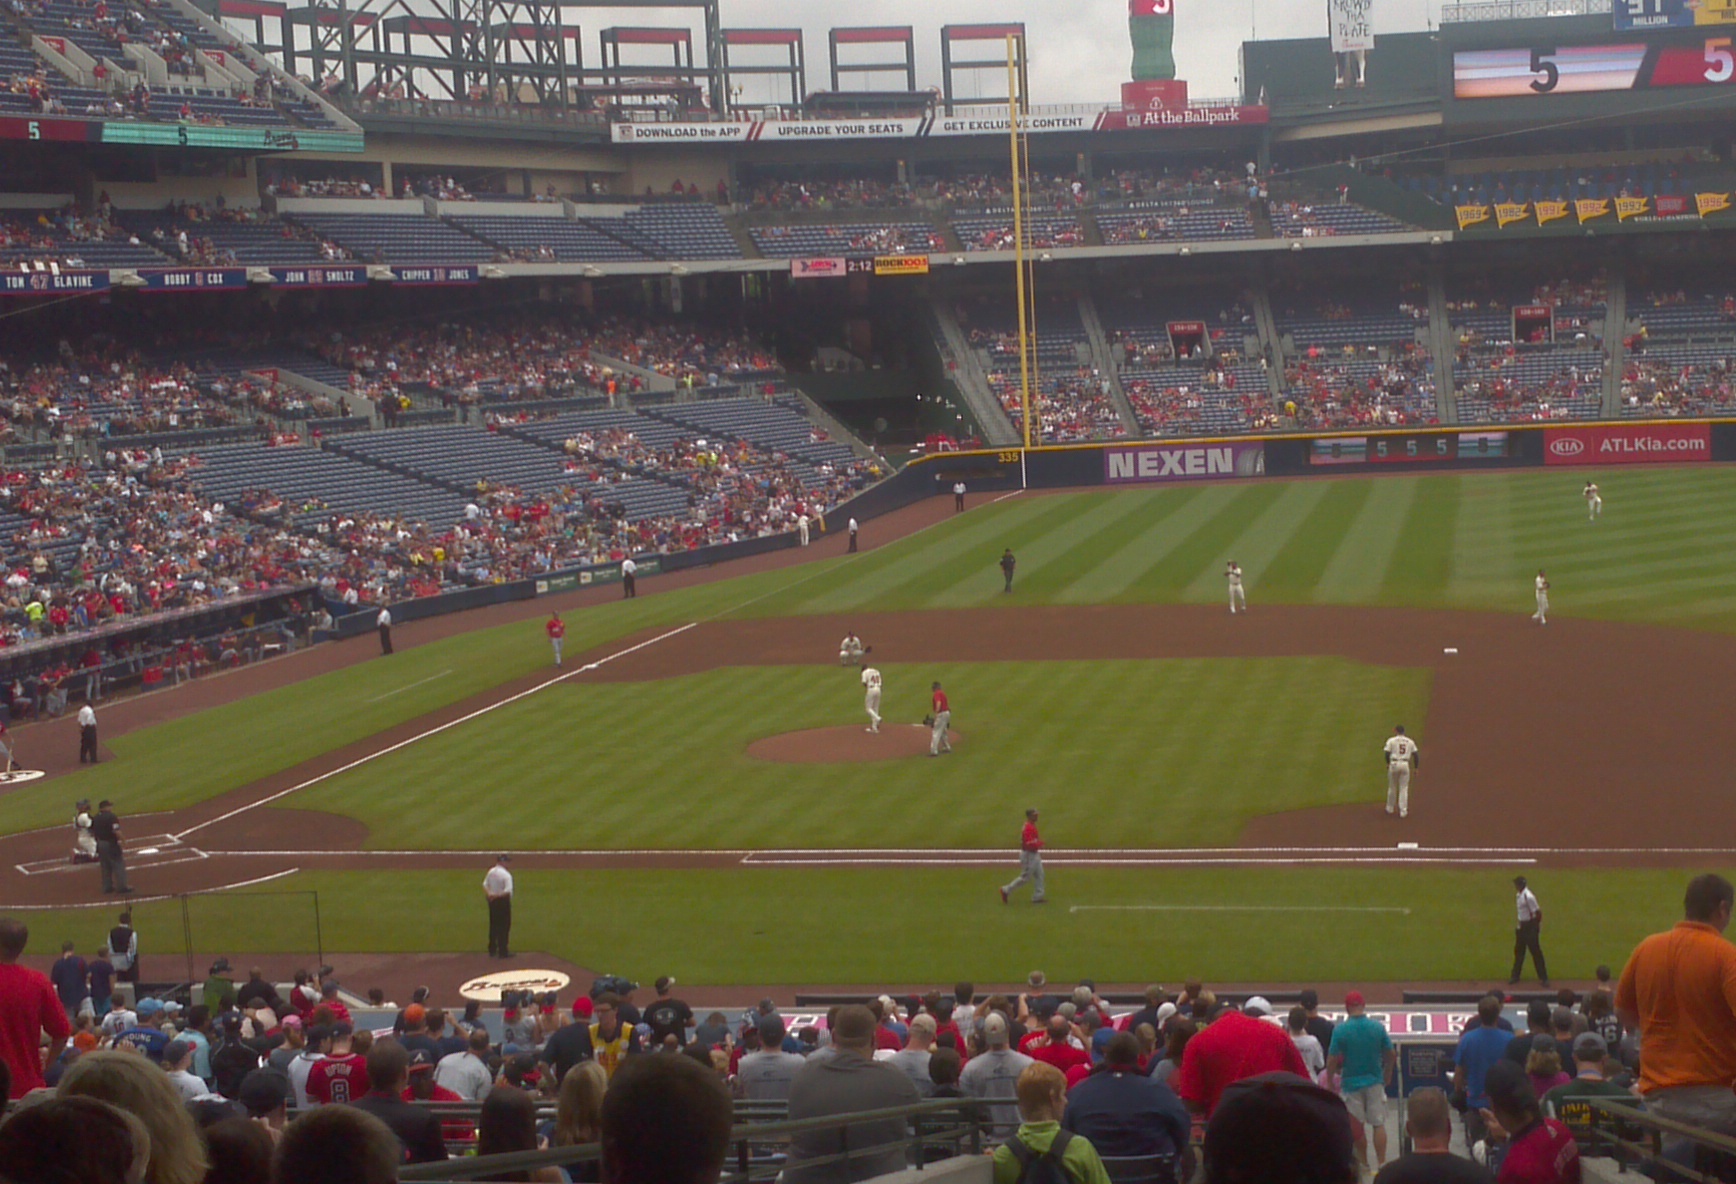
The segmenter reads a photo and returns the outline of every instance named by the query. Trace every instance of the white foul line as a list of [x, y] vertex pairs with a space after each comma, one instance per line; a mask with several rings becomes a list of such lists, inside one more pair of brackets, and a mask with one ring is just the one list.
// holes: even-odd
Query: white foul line
[[428, 738], [481, 717], [564, 681], [595, 670], [608, 663], [695, 628], [697, 623], [691, 622], [563, 674], [552, 677], [534, 686], [356, 759], [340, 767], [310, 778], [279, 792], [242, 806], [202, 823], [197, 824], [173, 836], [178, 840], [205, 828], [228, 820], [342, 774]]
[[[130, 908], [143, 904], [175, 899], [179, 896], [216, 894], [255, 886], [296, 874], [302, 869], [295, 867], [282, 871], [230, 884], [200, 889], [191, 892], [126, 898], [123, 907]], [[111, 899], [90, 902], [59, 904], [5, 904], [6, 909], [14, 911], [49, 911], [122, 907], [121, 902]]]
[[403, 692], [436, 680], [454, 672], [450, 668], [431, 676], [403, 686], [366, 700], [365, 703], [375, 703]]
[[1194, 905], [1172, 904], [1127, 904], [1123, 905], [1076, 905], [1070, 907], [1069, 912], [1106, 911], [1201, 912], [1356, 913], [1399, 914], [1409, 916], [1412, 910], [1403, 907], [1306, 905], [1300, 906], [1268, 905]]
[[1026, 491], [1023, 489], [1018, 489], [1002, 495], [991, 500], [990, 504], [996, 504], [1017, 496]]

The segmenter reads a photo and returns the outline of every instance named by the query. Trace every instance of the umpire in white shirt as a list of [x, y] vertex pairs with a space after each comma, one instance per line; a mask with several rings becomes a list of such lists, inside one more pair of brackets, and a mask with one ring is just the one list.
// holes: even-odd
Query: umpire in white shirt
[[1544, 955], [1540, 943], [1542, 912], [1537, 898], [1528, 886], [1526, 877], [1517, 875], [1512, 882], [1516, 892], [1517, 917], [1513, 967], [1508, 985], [1518, 984], [1522, 974], [1526, 953], [1530, 954], [1541, 985], [1547, 989], [1550, 985]]
[[513, 878], [507, 867], [510, 857], [503, 853], [497, 857], [496, 863], [485, 876], [483, 887], [488, 903], [489, 924], [488, 931], [488, 952], [490, 957], [511, 958], [509, 939], [512, 919]]

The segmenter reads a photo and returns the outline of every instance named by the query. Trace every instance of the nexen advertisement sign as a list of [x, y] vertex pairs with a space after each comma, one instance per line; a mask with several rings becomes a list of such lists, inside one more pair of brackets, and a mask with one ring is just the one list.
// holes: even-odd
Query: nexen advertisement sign
[[1579, 466], [1706, 461], [1710, 459], [1711, 432], [1708, 424], [1664, 424], [1550, 429], [1545, 432], [1545, 464], [1552, 466]]
[[1255, 443], [1161, 447], [1117, 448], [1104, 450], [1105, 483], [1152, 483], [1256, 477], [1265, 473], [1264, 445]]

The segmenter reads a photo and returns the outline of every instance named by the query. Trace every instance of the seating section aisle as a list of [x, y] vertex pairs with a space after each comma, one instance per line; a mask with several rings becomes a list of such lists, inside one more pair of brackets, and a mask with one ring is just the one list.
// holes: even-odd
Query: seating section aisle
[[[1244, 359], [1245, 337], [1257, 333], [1253, 318], [1231, 289], [1168, 292], [1151, 298], [1139, 293], [1099, 300], [1098, 308], [1126, 395], [1145, 435], [1164, 436], [1207, 433], [1235, 434], [1273, 425], [1274, 415], [1264, 370], [1258, 362]], [[1195, 351], [1184, 346], [1179, 358], [1169, 326], [1175, 325], [1184, 343], [1194, 340], [1188, 327], [1200, 326], [1205, 339]]]
[[[1036, 314], [1032, 399], [1037, 412], [1032, 439], [1053, 443], [1124, 437], [1127, 430], [1110, 395], [1106, 378], [1094, 371], [1089, 362], [1089, 341], [1075, 298], [1066, 296], [1039, 303]], [[957, 308], [959, 323], [978, 352], [990, 387], [1022, 435], [1024, 419], [1015, 307], [1011, 303], [981, 298]]]
[[[1552, 280], [1532, 286], [1517, 281], [1477, 279], [1448, 287], [1448, 307], [1456, 346], [1455, 381], [1460, 423], [1521, 422], [1529, 420], [1594, 418], [1601, 414], [1607, 291], [1603, 276], [1575, 280]], [[1515, 308], [1545, 306], [1550, 310], [1545, 322], [1516, 326]]]
[[337, 454], [385, 466], [422, 480], [469, 495], [482, 481], [491, 486], [510, 486], [529, 493], [547, 493], [575, 483], [558, 456], [547, 449], [475, 426], [458, 424], [356, 435], [330, 442], [326, 447]]

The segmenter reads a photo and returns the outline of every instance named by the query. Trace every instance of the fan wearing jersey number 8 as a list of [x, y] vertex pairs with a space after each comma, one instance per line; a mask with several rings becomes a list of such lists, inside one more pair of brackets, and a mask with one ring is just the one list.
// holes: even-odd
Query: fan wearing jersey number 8
[[370, 1087], [365, 1057], [353, 1050], [353, 1028], [350, 1024], [338, 1023], [332, 1026], [332, 1047], [326, 1057], [313, 1065], [308, 1074], [306, 1091], [309, 1102], [314, 1105], [343, 1104], [358, 1100], [368, 1093]]

